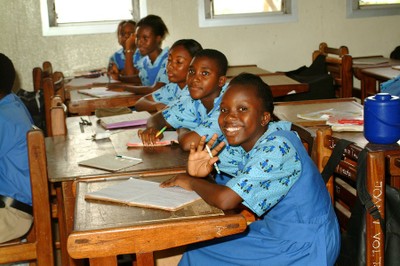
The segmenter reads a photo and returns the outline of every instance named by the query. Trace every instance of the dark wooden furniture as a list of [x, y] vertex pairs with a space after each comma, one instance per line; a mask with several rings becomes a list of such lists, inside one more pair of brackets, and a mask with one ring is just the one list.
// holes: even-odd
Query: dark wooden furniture
[[347, 47], [345, 46], [341, 46], [338, 48], [333, 48], [328, 46], [327, 43], [323, 42], [319, 44], [319, 49], [313, 52], [312, 57], [313, 62], [319, 54], [326, 55], [326, 62], [328, 71], [334, 80], [335, 89], [336, 93], [336, 97], [343, 98], [348, 97], [352, 97], [353, 83], [352, 58]]
[[50, 207], [48, 182], [47, 175], [46, 154], [43, 131], [39, 130], [32, 130], [27, 133], [28, 151], [33, 207], [33, 214], [34, 220], [33, 225], [26, 238], [26, 242], [15, 241], [8, 243], [0, 244], [0, 263], [11, 263], [29, 261], [34, 262], [38, 265], [54, 265], [54, 250], [52, 236], [51, 214]]
[[[108, 178], [117, 175], [132, 176], [130, 175], [150, 176], [160, 172], [165, 173], [172, 173], [184, 172], [186, 168], [188, 153], [181, 150], [178, 145], [159, 147], [137, 148], [127, 149], [125, 140], [117, 141], [114, 144], [108, 139], [93, 141], [92, 137], [95, 133], [105, 131], [98, 123], [95, 116], [85, 116], [81, 117], [69, 117], [66, 119], [68, 135], [62, 136], [48, 137], [45, 139], [46, 143], [48, 174], [49, 181], [56, 187], [58, 215], [62, 261], [62, 265], [79, 265], [83, 262], [75, 260], [68, 256], [66, 244], [68, 235], [73, 230], [73, 226], [75, 202], [75, 197], [73, 193], [73, 182], [77, 180], [93, 178]], [[143, 162], [120, 172], [115, 173], [93, 168], [78, 166], [78, 162], [108, 153], [123, 153], [128, 153], [133, 157], [139, 157], [143, 159]], [[85, 125], [82, 132], [80, 126], [81, 118], [91, 122], [93, 125]]]
[[[97, 190], [122, 180], [114, 180], [110, 179], [106, 181], [77, 182], [74, 230], [68, 237], [68, 253], [75, 258], [89, 258], [90, 265], [117, 265], [116, 255], [136, 253], [136, 265], [154, 265], [153, 252], [230, 235], [242, 232], [246, 229], [247, 225], [246, 219], [240, 214], [225, 215], [221, 210], [210, 206], [202, 200], [197, 201], [179, 210], [172, 212], [160, 210], [87, 201], [83, 197], [88, 192]], [[163, 181], [172, 176], [162, 175], [149, 178]]]

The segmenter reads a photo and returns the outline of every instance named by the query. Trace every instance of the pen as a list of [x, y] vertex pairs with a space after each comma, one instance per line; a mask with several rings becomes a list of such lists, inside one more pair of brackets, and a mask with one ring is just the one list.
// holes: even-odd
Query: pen
[[155, 137], [157, 137], [163, 133], [167, 128], [167, 126], [165, 126], [159, 131], [158, 131]]
[[[207, 146], [209, 145], [205, 145], [207, 151], [210, 156], [210, 158], [213, 158], [213, 156], [209, 147]], [[214, 163], [214, 166], [218, 174], [220, 174], [220, 171], [216, 163]]]
[[117, 158], [127, 159], [131, 160], [135, 160], [142, 161], [142, 159], [138, 158], [132, 157], [121, 155], [116, 155]]

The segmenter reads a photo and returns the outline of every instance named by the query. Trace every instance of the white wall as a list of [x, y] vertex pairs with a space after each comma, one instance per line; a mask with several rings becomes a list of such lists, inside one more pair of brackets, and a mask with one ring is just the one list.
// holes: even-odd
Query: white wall
[[[292, 70], [300, 66], [311, 64], [311, 52], [318, 48], [319, 43], [323, 41], [327, 42], [329, 46], [336, 47], [343, 45], [348, 46], [351, 55], [356, 56], [381, 54], [387, 57], [393, 49], [400, 44], [400, 15], [392, 16], [352, 19], [346, 19], [346, 0], [298, 0], [299, 21], [294, 23], [210, 28], [198, 28], [198, 17], [197, 0], [147, 0], [148, 14], [156, 14], [162, 17], [170, 30], [170, 34], [167, 38], [164, 45], [169, 46], [177, 39], [186, 38], [193, 38], [200, 42], [204, 47], [217, 49], [225, 53], [229, 60], [230, 64], [256, 64], [270, 71]], [[109, 57], [118, 47], [116, 34], [105, 34], [43, 37], [41, 32], [40, 5], [39, 0], [0, 0], [0, 52], [4, 53], [12, 59], [18, 72], [20, 87], [32, 91], [32, 69], [47, 60], [52, 62], [54, 70], [63, 71], [65, 75], [71, 74], [72, 70], [93, 68], [106, 65]]]

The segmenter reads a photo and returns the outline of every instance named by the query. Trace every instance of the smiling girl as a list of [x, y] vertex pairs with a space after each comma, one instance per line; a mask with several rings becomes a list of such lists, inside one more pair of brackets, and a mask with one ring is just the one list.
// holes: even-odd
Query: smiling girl
[[[251, 74], [241, 74], [231, 81], [222, 99], [218, 123], [226, 139], [227, 146], [220, 142], [212, 151], [213, 157], [220, 152], [218, 165], [221, 170], [232, 175], [231, 179], [223, 185], [209, 182], [203, 178], [210, 174], [218, 157], [211, 158], [204, 148], [205, 136], [197, 146], [192, 143], [188, 163], [188, 172], [191, 176], [185, 174], [179, 175], [161, 184], [162, 187], [179, 186], [196, 192], [208, 203], [223, 210], [231, 210], [244, 205], [253, 212], [258, 219], [249, 225], [247, 232], [189, 246], [178, 265], [334, 265], [340, 248], [340, 234], [337, 219], [333, 210], [329, 194], [318, 170], [304, 148], [298, 136], [290, 130], [290, 122], [270, 122], [273, 111], [273, 99], [269, 86], [258, 77]], [[217, 136], [213, 136], [207, 145], [213, 146]]]

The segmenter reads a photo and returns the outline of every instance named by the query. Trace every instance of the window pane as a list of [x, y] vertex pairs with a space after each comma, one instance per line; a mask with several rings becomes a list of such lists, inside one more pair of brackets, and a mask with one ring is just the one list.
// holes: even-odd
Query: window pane
[[400, 4], [400, 0], [360, 0], [359, 3], [360, 6], [380, 5], [393, 4]]
[[282, 0], [216, 0], [212, 1], [213, 5], [213, 11], [214, 15], [240, 14], [249, 13], [256, 13], [271, 12], [278, 11], [278, 12], [282, 11]]
[[104, 0], [54, 0], [55, 4], [56, 19], [58, 24], [63, 23], [89, 22], [100, 21], [108, 21], [128, 19], [132, 19], [132, 0], [120, 0], [116, 1]]

